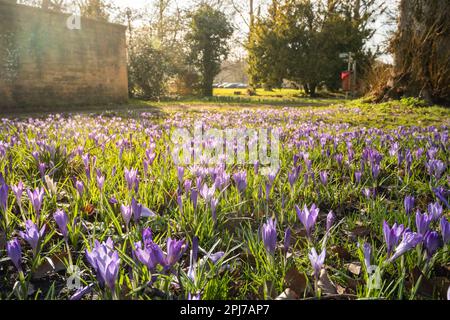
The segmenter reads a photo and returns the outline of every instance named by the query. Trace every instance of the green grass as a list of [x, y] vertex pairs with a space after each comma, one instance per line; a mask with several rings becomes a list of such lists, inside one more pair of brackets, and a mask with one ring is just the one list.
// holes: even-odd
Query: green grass
[[[414, 217], [405, 215], [403, 200], [407, 194], [416, 197], [415, 210], [427, 211], [428, 204], [437, 201], [432, 188], [440, 186], [449, 190], [449, 146], [448, 133], [450, 110], [439, 106], [425, 107], [415, 101], [395, 101], [375, 106], [358, 100], [322, 106], [320, 100], [312, 100], [311, 105], [278, 103], [270, 104], [219, 102], [192, 99], [183, 101], [148, 102], [135, 100], [126, 105], [106, 107], [87, 107], [80, 111], [67, 109], [62, 115], [22, 114], [15, 120], [4, 120], [0, 125], [0, 170], [9, 188], [6, 212], [0, 208], [0, 299], [68, 299], [76, 290], [67, 287], [66, 282], [73, 275], [67, 269], [71, 259], [78, 268], [81, 284], [94, 286], [85, 299], [183, 299], [200, 293], [202, 299], [273, 299], [289, 288], [297, 299], [331, 298], [330, 290], [350, 299], [444, 299], [449, 283], [448, 262], [449, 246], [441, 246], [429, 261], [424, 259], [421, 246], [412, 250], [396, 261], [388, 264], [382, 229], [382, 221], [403, 223], [416, 232]], [[176, 126], [192, 128], [194, 122], [203, 122], [206, 127], [221, 128], [248, 127], [280, 127], [283, 131], [280, 156], [281, 165], [271, 190], [266, 194], [267, 177], [254, 169], [253, 164], [225, 167], [230, 179], [226, 189], [213, 193], [217, 201], [217, 221], [213, 220], [210, 203], [199, 197], [196, 209], [189, 195], [182, 191], [179, 205], [177, 167], [172, 159], [173, 143], [171, 133]], [[159, 266], [151, 271], [133, 256], [134, 243], [142, 240], [142, 229], [152, 228], [154, 242], [165, 251], [167, 237], [183, 240], [191, 249], [194, 236], [199, 238], [200, 249], [198, 263], [191, 276], [189, 250], [185, 251], [172, 270], [168, 271]], [[96, 273], [85, 257], [85, 250], [92, 248], [94, 240], [105, 241], [112, 238], [121, 261], [114, 294], [99, 283]], [[20, 276], [7, 256], [4, 242], [20, 235], [28, 218], [40, 226], [47, 225], [36, 254], [22, 238], [24, 278]], [[11, 189], [21, 180], [27, 188], [45, 187], [45, 195], [39, 218], [25, 193], [19, 206]], [[316, 284], [308, 255], [312, 247], [317, 249], [326, 248], [325, 271], [320, 283], [329, 278], [333, 287]], [[312, 236], [308, 239], [294, 207], [314, 204], [321, 208]], [[157, 215], [125, 224], [119, 205], [129, 205], [134, 198]], [[268, 254], [261, 240], [260, 227], [271, 217], [277, 218], [277, 247], [274, 255]], [[372, 247], [371, 263], [381, 268], [381, 282], [377, 288], [370, 287], [362, 253], [358, 246], [368, 242]], [[371, 147], [383, 155], [378, 178], [373, 177], [369, 162], [361, 169], [363, 150]], [[448, 166], [440, 177], [431, 176], [426, 169], [427, 151], [435, 146], [434, 157]], [[57, 209], [63, 209], [70, 219], [67, 247], [52, 216]], [[396, 152], [390, 152], [394, 142], [398, 142], [402, 152], [411, 149], [412, 163], [409, 172], [403, 160], [399, 166]], [[139, 170], [139, 190], [129, 189], [125, 177], [125, 167]], [[298, 161], [300, 175], [292, 188], [287, 178], [294, 168], [294, 157], [307, 152], [310, 165], [301, 157]], [[231, 175], [240, 170], [247, 171], [247, 187], [241, 194], [237, 189]], [[293, 231], [288, 255], [282, 251], [284, 232], [288, 226]], [[191, 180], [194, 190], [197, 177], [195, 169], [187, 165], [183, 178]], [[337, 218], [329, 234], [325, 231], [326, 217], [331, 209]], [[39, 162], [46, 165], [45, 173], [57, 184], [54, 192], [39, 170]], [[223, 251], [224, 255], [216, 264], [207, 259], [208, 254]], [[104, 188], [100, 189], [96, 180], [96, 168], [105, 178]], [[210, 187], [214, 182], [210, 173], [205, 173], [202, 183]], [[82, 181], [85, 187], [83, 194], [78, 195], [74, 180]], [[155, 153], [155, 159], [144, 174], [148, 153]], [[85, 174], [84, 154], [89, 154], [90, 177]], [[365, 188], [376, 189], [376, 196], [367, 197], [362, 193]], [[328, 182], [322, 185], [318, 174], [328, 171]], [[362, 169], [362, 180], [355, 182], [355, 173]], [[433, 222], [431, 228], [440, 232], [439, 222]], [[340, 153], [344, 156], [341, 164], [335, 159]], [[59, 271], [52, 270], [49, 261], [58, 266]], [[448, 217], [450, 211], [444, 206], [443, 215]], [[348, 149], [351, 144], [353, 158], [349, 158]], [[352, 272], [356, 266], [362, 267], [359, 272]], [[30, 288], [31, 295], [24, 294], [26, 288]], [[421, 147], [424, 153], [416, 156]]]

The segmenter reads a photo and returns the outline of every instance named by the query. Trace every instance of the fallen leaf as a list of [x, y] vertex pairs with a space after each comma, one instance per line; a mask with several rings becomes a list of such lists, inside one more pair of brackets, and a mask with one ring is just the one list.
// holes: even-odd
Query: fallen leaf
[[340, 260], [347, 260], [351, 259], [351, 255], [344, 247], [335, 245], [333, 246], [331, 246], [329, 250], [331, 256], [332, 255], [336, 255], [338, 256]]
[[356, 226], [351, 230], [346, 232], [346, 233], [350, 238], [355, 239], [362, 237], [366, 237], [366, 236], [370, 235], [371, 229], [366, 226]]
[[417, 293], [423, 296], [432, 297], [437, 293], [442, 297], [446, 297], [448, 289], [450, 285], [450, 279], [443, 277], [436, 277], [429, 279], [423, 275], [422, 271], [419, 268], [415, 267], [412, 272], [411, 276], [411, 280], [407, 281], [406, 285], [409, 289], [416, 285], [419, 278], [422, 274], [421, 282], [418, 289], [417, 288]]
[[330, 295], [337, 294], [336, 286], [332, 283], [328, 276], [326, 269], [322, 269], [320, 273], [319, 279], [317, 283], [318, 288], [320, 289], [323, 295]]
[[357, 276], [359, 276], [361, 272], [361, 265], [358, 263], [349, 263], [344, 265], [348, 271], [349, 271], [353, 274]]
[[450, 287], [450, 279], [445, 277], [435, 277], [431, 279], [430, 280], [430, 281], [434, 289], [434, 291], [439, 293], [442, 299], [447, 297], [447, 292]]
[[33, 279], [37, 280], [45, 277], [51, 274], [49, 273], [62, 271], [66, 269], [66, 267], [63, 260], [68, 258], [67, 253], [61, 253], [55, 255], [50, 258], [45, 259], [43, 263], [36, 270], [33, 275]]
[[299, 298], [296, 292], [292, 290], [289, 288], [285, 289], [275, 300], [296, 300]]
[[307, 289], [307, 281], [308, 283], [306, 276], [302, 273], [299, 272], [295, 266], [288, 270], [285, 277], [285, 281], [289, 288], [295, 292], [301, 295], [303, 295]]
[[336, 287], [337, 291], [337, 293], [341, 295], [346, 293], [346, 288], [343, 287], [338, 284]]

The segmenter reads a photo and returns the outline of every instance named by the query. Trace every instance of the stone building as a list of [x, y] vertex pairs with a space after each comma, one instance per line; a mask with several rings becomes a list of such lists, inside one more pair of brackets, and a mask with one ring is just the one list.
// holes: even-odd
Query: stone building
[[82, 18], [70, 15], [12, 3], [12, 1], [0, 0], [0, 111], [25, 107], [47, 107], [119, 103], [126, 102], [128, 97], [128, 83], [127, 74], [125, 26]]

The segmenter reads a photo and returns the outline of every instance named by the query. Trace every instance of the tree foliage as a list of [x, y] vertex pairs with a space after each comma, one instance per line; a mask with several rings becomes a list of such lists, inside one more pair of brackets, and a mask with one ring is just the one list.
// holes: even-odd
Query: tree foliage
[[134, 45], [129, 51], [128, 75], [129, 79], [129, 87], [130, 95], [142, 98], [151, 99], [158, 99], [166, 94], [166, 84], [172, 72], [172, 70], [169, 57], [167, 56], [162, 48], [153, 42], [151, 38], [147, 37], [143, 34], [137, 40]]
[[226, 58], [229, 52], [229, 46], [227, 41], [231, 36], [233, 32], [231, 24], [225, 14], [219, 10], [215, 9], [207, 4], [202, 4], [193, 12], [189, 15], [190, 21], [189, 30], [186, 36], [186, 40], [189, 47], [189, 62], [195, 66], [201, 75], [201, 88], [203, 96], [212, 96], [212, 87], [214, 78], [220, 71], [221, 62]]
[[346, 64], [338, 55], [344, 52], [354, 52], [359, 61], [364, 63], [371, 61], [371, 56], [365, 49], [365, 43], [372, 36], [373, 32], [368, 23], [376, 12], [375, 7], [380, 11], [382, 7], [375, 5], [375, 1], [345, 0], [327, 1], [327, 2], [304, 0], [274, 0], [269, 10], [269, 16], [257, 19], [251, 31], [247, 47], [249, 54], [249, 72], [252, 86], [264, 85], [269, 88], [279, 86], [284, 79], [290, 80], [304, 86], [306, 92], [313, 95], [317, 86], [322, 83], [333, 89], [339, 87], [339, 73], [346, 68]]

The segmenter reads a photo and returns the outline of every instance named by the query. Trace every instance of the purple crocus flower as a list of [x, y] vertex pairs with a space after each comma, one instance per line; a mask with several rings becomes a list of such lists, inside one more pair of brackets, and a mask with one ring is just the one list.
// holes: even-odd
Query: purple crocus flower
[[187, 178], [184, 182], [184, 189], [186, 194], [187, 194], [191, 191], [192, 185], [192, 181], [188, 179]]
[[289, 172], [288, 175], [288, 180], [291, 187], [292, 189], [295, 183], [298, 179], [298, 173], [297, 169], [294, 169], [293, 172]]
[[23, 271], [22, 270], [21, 263], [22, 255], [22, 251], [20, 243], [18, 239], [16, 238], [15, 238], [6, 243], [6, 247], [7, 253], [12, 262], [19, 272]]
[[33, 151], [32, 154], [32, 155], [36, 162], [39, 162], [39, 153], [37, 151]]
[[1, 187], [0, 185], [0, 209], [4, 212], [6, 212], [8, 205], [8, 193], [9, 189], [7, 185], [5, 183], [2, 183]]
[[355, 171], [354, 176], [355, 174], [355, 180], [357, 184], [358, 182], [358, 185], [361, 181], [362, 174], [361, 171]]
[[327, 184], [328, 180], [328, 172], [326, 171], [321, 171], [319, 175], [320, 175], [320, 179], [322, 184], [325, 185]]
[[177, 198], [177, 203], [181, 214], [183, 214], [183, 200], [181, 195], [178, 195]]
[[94, 285], [95, 284], [88, 284], [90, 285], [81, 288], [76, 291], [69, 299], [71, 301], [77, 301], [83, 298], [85, 295], [90, 293], [91, 292]]
[[258, 175], [259, 171], [259, 167], [260, 163], [258, 160], [254, 162], [254, 174], [257, 175]]
[[205, 183], [201, 189], [200, 191], [200, 195], [201, 195], [203, 199], [205, 199], [206, 202], [210, 201], [214, 196], [216, 190], [215, 189], [215, 185], [212, 185], [210, 189], [206, 183]]
[[82, 181], [76, 181], [75, 183], [75, 187], [80, 197], [82, 197], [84, 190], [84, 185]]
[[397, 244], [399, 240], [405, 229], [403, 225], [397, 225], [397, 223], [395, 223], [391, 229], [385, 220], [383, 223], [383, 228], [384, 238], [387, 248], [387, 252], [388, 256], [390, 256], [393, 250], [393, 249]]
[[187, 275], [191, 280], [195, 282], [195, 277], [196, 277], [195, 273], [198, 255], [199, 245], [198, 243], [199, 241], [198, 237], [194, 236], [192, 240], [192, 249], [190, 253], [190, 263]]
[[447, 197], [447, 193], [443, 187], [438, 187], [440, 188], [433, 188], [433, 191], [438, 199], [448, 208], [450, 208]]
[[44, 163], [39, 163], [38, 167], [40, 174], [42, 178], [45, 176], [45, 172], [47, 165]]
[[431, 219], [438, 222], [441, 217], [443, 212], [443, 209], [441, 205], [437, 202], [435, 203], [430, 203], [428, 206], [428, 211], [429, 215], [433, 218]]
[[57, 223], [59, 230], [62, 234], [65, 239], [67, 240], [68, 238], [68, 224], [69, 220], [67, 214], [62, 210], [57, 210], [54, 214], [53, 216], [56, 223]]
[[340, 153], [335, 155], [335, 159], [340, 167], [342, 164], [343, 158], [343, 154]]
[[144, 238], [144, 248], [139, 242], [135, 244], [135, 249], [134, 253], [137, 259], [148, 268], [151, 272], [154, 271], [158, 264], [164, 265], [164, 254], [160, 247], [155, 243], [151, 240], [147, 239], [146, 241]]
[[329, 232], [331, 228], [332, 227], [335, 220], [335, 215], [334, 217], [333, 211], [330, 211], [327, 216], [326, 225], [326, 231]]
[[368, 188], [364, 188], [362, 191], [363, 195], [368, 199], [370, 199], [372, 195], [372, 191]]
[[418, 233], [422, 235], [423, 237], [428, 232], [429, 228], [430, 225], [433, 219], [433, 217], [432, 216], [425, 213], [423, 214], [421, 214], [419, 210], [416, 213], [416, 225]]
[[119, 269], [120, 263], [120, 259], [118, 255], [118, 252], [114, 250], [114, 243], [110, 237], [107, 241], [100, 244], [96, 239], [95, 244], [91, 251], [86, 250], [86, 257], [88, 261], [94, 269], [97, 275], [97, 279], [101, 286], [106, 285], [113, 293], [115, 290], [115, 285], [117, 280]]
[[215, 198], [212, 198], [210, 203], [212, 216], [214, 223], [217, 219], [216, 211], [219, 200]]
[[137, 181], [137, 175], [138, 173], [136, 169], [132, 169], [128, 170], [126, 167], [124, 170], [125, 174], [125, 178], [127, 183], [128, 190], [131, 191], [135, 188]]
[[41, 215], [40, 214], [41, 209], [43, 201], [44, 195], [44, 188], [37, 188], [33, 191], [27, 190], [27, 193], [33, 207], [37, 216]]
[[199, 243], [199, 239], [196, 235], [192, 240], [192, 259], [194, 263], [196, 262], [198, 257]]
[[319, 207], [318, 209], [315, 204], [312, 204], [311, 208], [309, 210], [305, 204], [303, 210], [301, 210], [296, 204], [295, 208], [299, 219], [302, 223], [306, 230], [308, 238], [311, 238], [311, 232], [313, 229], [315, 225], [318, 215], [319, 211]]
[[415, 198], [412, 196], [406, 196], [404, 199], [404, 207], [407, 215], [409, 215], [411, 213], [414, 206]]
[[440, 179], [442, 175], [445, 170], [446, 166], [445, 165], [442, 161], [434, 159], [433, 159], [429, 161], [426, 166], [430, 175], [435, 177], [438, 181]]
[[428, 259], [432, 259], [431, 258], [438, 249], [440, 246], [440, 239], [439, 234], [435, 231], [428, 231], [423, 240], [425, 247]]
[[218, 251], [220, 252], [213, 253], [209, 255], [208, 256], [208, 257], [214, 265], [215, 264], [226, 254], [222, 251]]
[[39, 230], [35, 223], [34, 224], [32, 220], [27, 220], [25, 225], [26, 229], [25, 232], [19, 232], [19, 234], [24, 240], [28, 242], [32, 249], [35, 254], [36, 254], [40, 239], [43, 237], [45, 230], [45, 225]]
[[238, 172], [233, 175], [233, 180], [235, 181], [236, 185], [237, 188], [240, 193], [243, 193], [245, 190], [247, 186], [247, 175], [246, 171], [240, 171], [242, 172]]
[[145, 228], [142, 233], [142, 236], [145, 247], [153, 241], [153, 234], [151, 228]]
[[126, 225], [127, 226], [128, 226], [132, 216], [133, 212], [133, 211], [131, 206], [126, 206], [122, 204], [121, 207], [121, 213]]
[[444, 245], [448, 243], [450, 240], [450, 222], [444, 217], [442, 217], [440, 221], [440, 225], [442, 236], [443, 241]]
[[190, 198], [193, 204], [194, 210], [197, 208], [198, 198], [198, 191], [194, 189], [191, 192]]
[[143, 208], [142, 204], [138, 203], [133, 196], [131, 204], [133, 220], [137, 223], [141, 217], [142, 215]]
[[367, 243], [364, 243], [363, 247], [364, 261], [365, 262], [366, 270], [369, 270], [371, 266], [371, 254], [372, 248], [371, 250], [371, 245]]
[[320, 255], [318, 255], [316, 249], [312, 248], [308, 256], [312, 266], [314, 270], [314, 274], [317, 280], [319, 278], [320, 274], [320, 272], [323, 266], [325, 261], [326, 253], [325, 249], [323, 249]]
[[421, 234], [409, 231], [405, 231], [403, 234], [402, 240], [398, 246], [396, 248], [394, 254], [388, 261], [388, 262], [392, 262], [410, 250], [414, 248], [420, 243], [422, 242], [423, 238]]
[[269, 254], [274, 254], [276, 246], [277, 241], [276, 226], [276, 220], [272, 218], [267, 220], [267, 223], [263, 224], [262, 229], [261, 229], [264, 246]]
[[96, 179], [97, 185], [100, 191], [101, 193], [104, 187], [105, 179], [105, 177], [104, 176], [98, 173], [97, 172]]
[[179, 260], [186, 249], [186, 247], [183, 240], [178, 241], [169, 237], [167, 240], [167, 252], [165, 260], [165, 267], [168, 268], [173, 267]]
[[285, 231], [284, 240], [284, 253], [287, 254], [290, 246], [291, 238], [291, 230], [288, 226]]
[[193, 294], [189, 293], [188, 296], [187, 300], [192, 301], [200, 301], [201, 299], [201, 295], [199, 294]]
[[181, 186], [182, 182], [183, 184], [183, 179], [185, 170], [184, 167], [180, 166], [177, 167], [177, 172], [178, 180]]
[[24, 186], [22, 181], [18, 181], [20, 182], [15, 186], [13, 186], [11, 187], [14, 194], [16, 198], [18, 204], [21, 205], [22, 201], [22, 197], [24, 190]]

